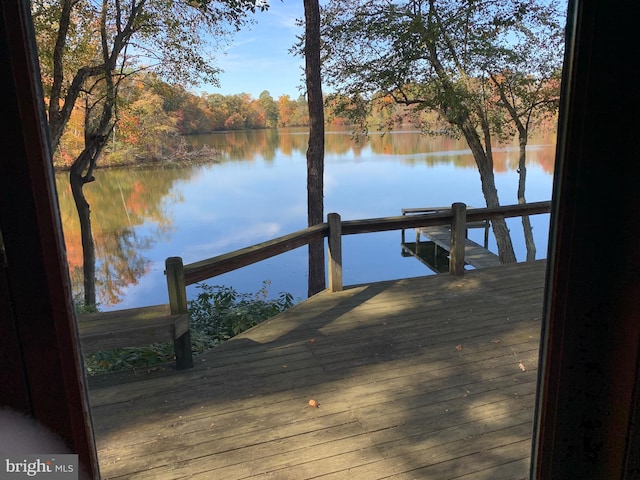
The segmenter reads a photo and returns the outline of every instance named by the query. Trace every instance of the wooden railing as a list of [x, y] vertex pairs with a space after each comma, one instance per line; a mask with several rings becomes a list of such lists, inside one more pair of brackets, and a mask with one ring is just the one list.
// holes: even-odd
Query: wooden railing
[[539, 202], [488, 208], [479, 208], [467, 209], [465, 203], [454, 203], [450, 210], [433, 213], [409, 215], [357, 220], [342, 221], [338, 213], [330, 213], [326, 222], [258, 244], [214, 257], [189, 264], [183, 265], [182, 257], [168, 257], [165, 262], [171, 314], [187, 313], [186, 286], [249, 265], [328, 237], [328, 289], [333, 292], [342, 290], [342, 235], [348, 235], [434, 226], [451, 225], [450, 274], [459, 275], [464, 273], [464, 242], [467, 223], [495, 219], [549, 213], [551, 208], [551, 201]]

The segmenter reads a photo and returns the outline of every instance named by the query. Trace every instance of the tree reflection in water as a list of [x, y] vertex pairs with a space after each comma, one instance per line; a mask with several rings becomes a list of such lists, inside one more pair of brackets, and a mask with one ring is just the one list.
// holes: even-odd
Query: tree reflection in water
[[[173, 221], [170, 215], [171, 205], [181, 201], [181, 196], [170, 193], [175, 181], [188, 179], [193, 173], [192, 168], [130, 168], [97, 171], [96, 181], [86, 187], [86, 196], [92, 208], [93, 232], [96, 255], [96, 279], [97, 301], [99, 306], [112, 306], [119, 303], [126, 288], [137, 284], [139, 279], [147, 272], [151, 262], [144, 254], [156, 243], [168, 237], [173, 227]], [[66, 174], [60, 172], [56, 178], [65, 242], [74, 298], [82, 298], [83, 273], [82, 268], [82, 249], [79, 224]]]

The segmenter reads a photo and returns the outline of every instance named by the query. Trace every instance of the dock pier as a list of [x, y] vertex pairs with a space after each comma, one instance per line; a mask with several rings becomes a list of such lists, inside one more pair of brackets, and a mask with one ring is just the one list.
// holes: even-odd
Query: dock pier
[[[446, 226], [415, 227], [415, 242], [406, 242], [404, 228], [401, 232], [402, 256], [413, 256], [436, 273], [446, 273], [449, 269], [449, 257], [451, 250], [451, 228]], [[500, 265], [499, 256], [488, 250], [488, 238], [490, 225], [490, 221], [478, 221], [466, 223], [466, 231], [470, 228], [484, 228], [484, 246], [479, 244], [465, 237], [464, 242], [464, 256], [465, 264], [475, 268], [486, 268]], [[402, 208], [402, 215], [438, 213], [450, 210], [450, 207], [429, 207], [425, 208]], [[420, 241], [422, 236], [428, 241]], [[470, 211], [473, 207], [468, 207]]]

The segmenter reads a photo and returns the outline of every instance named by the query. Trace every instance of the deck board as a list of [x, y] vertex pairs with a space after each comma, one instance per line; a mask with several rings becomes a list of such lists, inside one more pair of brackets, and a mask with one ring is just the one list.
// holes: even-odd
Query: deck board
[[[197, 358], [193, 370], [176, 372], [165, 367], [91, 379], [90, 397], [102, 478], [152, 479], [204, 478], [245, 479], [341, 479], [358, 480], [426, 478], [527, 478], [536, 381], [545, 263], [540, 261], [468, 271], [463, 277], [430, 276], [356, 286], [337, 293], [323, 292]], [[319, 409], [307, 405], [311, 397], [320, 403]]]

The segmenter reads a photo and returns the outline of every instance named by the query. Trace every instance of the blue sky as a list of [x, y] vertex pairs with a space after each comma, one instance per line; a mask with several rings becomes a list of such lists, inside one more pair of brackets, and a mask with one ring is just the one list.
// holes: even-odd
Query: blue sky
[[235, 34], [223, 52], [216, 54], [216, 64], [225, 71], [219, 75], [220, 89], [209, 85], [202, 85], [196, 88], [197, 92], [218, 93], [225, 95], [241, 93], [249, 93], [256, 99], [262, 91], [268, 90], [274, 99], [286, 94], [295, 100], [301, 93], [300, 87], [303, 83], [302, 70], [304, 63], [303, 58], [290, 54], [289, 50], [296, 42], [296, 36], [302, 34], [303, 28], [296, 26], [296, 19], [302, 19], [304, 15], [302, 0], [271, 0], [269, 10], [256, 13], [253, 17], [257, 22]]

